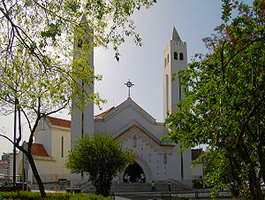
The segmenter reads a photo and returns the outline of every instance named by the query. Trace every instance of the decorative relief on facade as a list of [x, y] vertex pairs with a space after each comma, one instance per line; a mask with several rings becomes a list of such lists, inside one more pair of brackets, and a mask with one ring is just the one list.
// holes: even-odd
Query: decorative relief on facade
[[167, 154], [165, 152], [164, 155], [163, 160], [164, 164], [167, 164]]
[[147, 147], [149, 146], [153, 151], [155, 153], [158, 155], [162, 155], [163, 156], [165, 152], [168, 155], [173, 155], [173, 146], [164, 146], [159, 145], [156, 141], [143, 131], [139, 128], [137, 126], [133, 126], [118, 137], [118, 139], [120, 142], [124, 142], [132, 138], [132, 144], [135, 149], [139, 140], [140, 141], [145, 144], [146, 148]]
[[137, 138], [135, 134], [133, 137], [133, 147], [136, 148], [137, 146]]

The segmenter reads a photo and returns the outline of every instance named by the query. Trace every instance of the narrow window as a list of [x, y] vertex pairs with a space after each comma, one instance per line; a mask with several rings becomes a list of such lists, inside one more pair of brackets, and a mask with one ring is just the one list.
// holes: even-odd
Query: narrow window
[[183, 53], [180, 53], [180, 60], [183, 60]]
[[64, 155], [64, 139], [62, 135], [61, 140], [61, 157], [65, 156]]
[[165, 68], [167, 64], [166, 62], [166, 57], [164, 63], [165, 61]]
[[181, 180], [184, 180], [184, 164], [183, 159], [183, 155], [181, 152]]
[[167, 56], [167, 65], [169, 62], [169, 53]]
[[166, 76], [166, 112], [170, 111], [169, 110], [169, 89], [168, 86], [169, 88], [168, 77], [168, 73]]
[[176, 52], [174, 52], [174, 60], [178, 60], [178, 53]]

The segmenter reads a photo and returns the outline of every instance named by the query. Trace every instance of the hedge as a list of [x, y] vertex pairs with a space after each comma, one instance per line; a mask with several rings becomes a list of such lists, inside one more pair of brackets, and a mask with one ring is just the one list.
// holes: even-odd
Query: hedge
[[[86, 195], [82, 193], [75, 194], [69, 193], [46, 193], [47, 197], [44, 199], [48, 199], [50, 200], [54, 199], [59, 200], [83, 200], [110, 200], [110, 198], [108, 197], [102, 197], [104, 196], [94, 194]], [[0, 199], [3, 200], [37, 200], [41, 199], [41, 197], [40, 193], [35, 192], [19, 191], [17, 192], [0, 192]]]

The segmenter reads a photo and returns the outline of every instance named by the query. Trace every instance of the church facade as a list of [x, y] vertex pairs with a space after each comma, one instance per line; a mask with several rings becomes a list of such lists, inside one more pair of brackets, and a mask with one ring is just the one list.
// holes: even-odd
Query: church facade
[[[145, 175], [146, 182], [159, 181], [175, 180], [190, 185], [191, 181], [191, 152], [190, 148], [178, 156], [179, 145], [161, 141], [161, 137], [165, 136], [168, 130], [162, 123], [158, 122], [128, 96], [128, 99], [116, 107], [114, 107], [101, 114], [94, 117], [93, 108], [93, 104], [88, 105], [83, 113], [75, 108], [71, 123], [71, 142], [75, 141], [80, 138], [83, 130], [83, 134], [92, 133], [104, 132], [117, 138], [124, 148], [133, 150], [136, 155], [136, 160], [134, 166], [128, 166], [127, 170], [119, 174], [115, 181], [119, 183], [124, 181], [124, 176], [130, 176], [133, 182], [140, 178], [141, 173]], [[178, 74], [178, 70], [185, 70], [187, 65], [187, 52], [186, 43], [181, 40], [174, 26], [169, 42], [164, 51], [164, 120], [170, 113], [174, 112], [177, 103], [184, 98], [184, 93], [181, 89], [180, 84], [180, 80], [177, 75], [172, 83], [172, 77]], [[79, 174], [71, 174], [71, 185], [80, 184], [84, 178]], [[90, 63], [93, 67], [93, 58]], [[84, 121], [84, 125], [82, 126], [82, 117]], [[88, 93], [93, 91], [87, 90]]]
[[[136, 156], [135, 164], [127, 166], [126, 172], [122, 172], [113, 180], [117, 183], [123, 183], [130, 175], [130, 182], [138, 182], [143, 175], [147, 183], [172, 180], [180, 182], [191, 187], [192, 172], [191, 171], [191, 149], [189, 148], [184, 152], [179, 155], [177, 155], [180, 150], [178, 144], [161, 141], [161, 138], [166, 135], [168, 129], [162, 122], [158, 122], [134, 101], [129, 97], [123, 103], [104, 112], [95, 116], [93, 104], [90, 104], [85, 107], [83, 113], [75, 107], [73, 113], [71, 121], [50, 117], [43, 119], [39, 125], [35, 135], [35, 141], [36, 151], [35, 160], [42, 178], [46, 177], [47, 182], [53, 182], [55, 173], [59, 179], [70, 179], [71, 187], [74, 187], [87, 181], [87, 176], [75, 173], [71, 174], [64, 166], [67, 156], [68, 150], [72, 149], [74, 144], [83, 134], [87, 134], [105, 132], [115, 138], [127, 149], [132, 149]], [[170, 40], [164, 51], [164, 120], [170, 113], [174, 112], [175, 106], [180, 100], [184, 98], [184, 94], [179, 85], [180, 81], [178, 77], [172, 83], [172, 77], [187, 66], [187, 52], [186, 43], [182, 42], [175, 28], [173, 29]], [[28, 176], [29, 180], [32, 184], [34, 180], [29, 167]], [[90, 66], [93, 66], [93, 49], [90, 61]], [[93, 89], [86, 89], [88, 93], [93, 93]]]

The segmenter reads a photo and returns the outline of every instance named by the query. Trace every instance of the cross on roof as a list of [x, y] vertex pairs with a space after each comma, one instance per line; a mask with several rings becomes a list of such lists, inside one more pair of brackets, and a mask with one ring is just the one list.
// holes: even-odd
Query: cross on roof
[[123, 84], [126, 85], [128, 88], [128, 98], [130, 98], [130, 88], [135, 85], [130, 81], [130, 78], [128, 81]]

